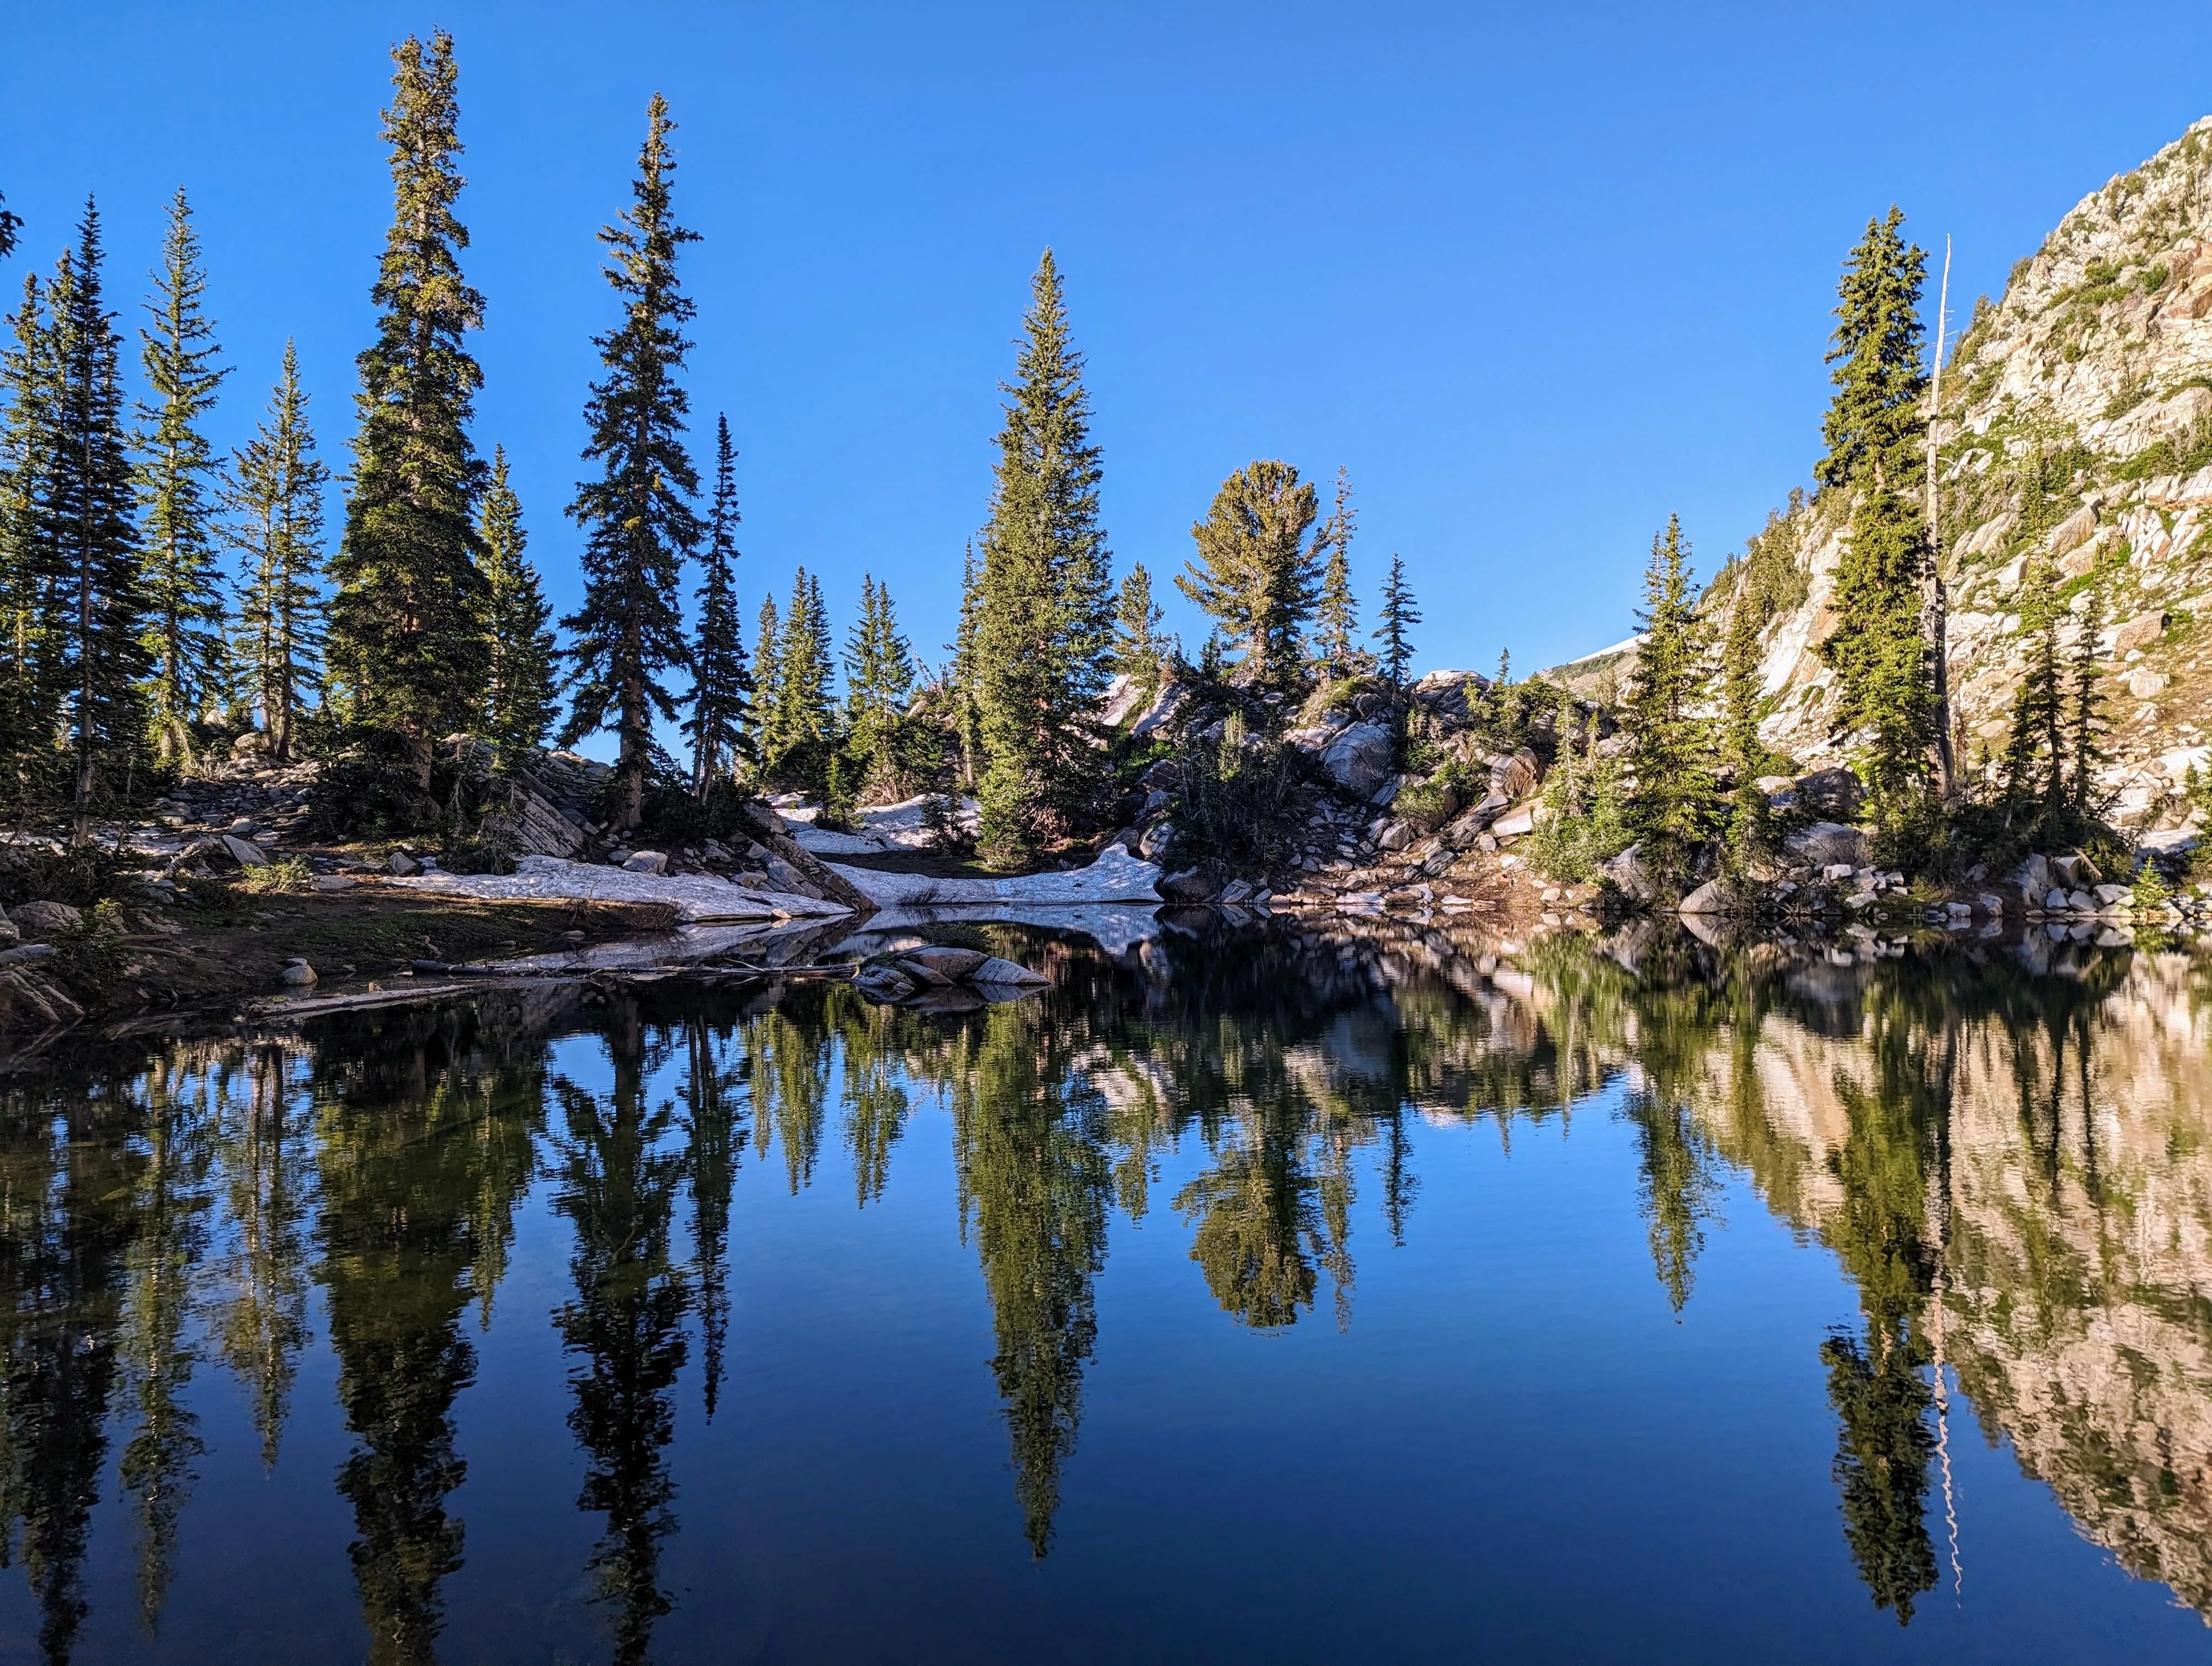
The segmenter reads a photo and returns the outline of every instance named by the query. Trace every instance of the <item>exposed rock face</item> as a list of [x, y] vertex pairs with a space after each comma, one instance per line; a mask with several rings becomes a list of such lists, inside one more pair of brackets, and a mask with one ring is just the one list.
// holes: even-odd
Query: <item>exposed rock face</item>
[[1341, 730], [1321, 753], [1321, 766], [1338, 785], [1356, 797], [1371, 797], [1390, 775], [1393, 750], [1390, 733], [1382, 725], [1370, 721], [1356, 722]]

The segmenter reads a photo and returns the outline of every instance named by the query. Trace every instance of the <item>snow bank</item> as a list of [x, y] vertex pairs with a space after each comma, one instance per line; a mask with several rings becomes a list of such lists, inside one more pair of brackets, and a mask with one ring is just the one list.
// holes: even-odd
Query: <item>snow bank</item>
[[681, 919], [690, 921], [758, 921], [842, 915], [851, 912], [841, 905], [799, 894], [755, 890], [703, 874], [653, 875], [540, 855], [522, 856], [514, 875], [459, 875], [437, 872], [389, 879], [388, 883], [441, 894], [491, 900], [560, 900], [673, 903]]
[[1090, 867], [1072, 872], [1054, 872], [996, 879], [943, 879], [878, 872], [830, 863], [832, 870], [880, 906], [911, 909], [973, 904], [1066, 906], [1125, 903], [1160, 903], [1157, 885], [1163, 871], [1155, 864], [1140, 860], [1118, 843], [1109, 846]]

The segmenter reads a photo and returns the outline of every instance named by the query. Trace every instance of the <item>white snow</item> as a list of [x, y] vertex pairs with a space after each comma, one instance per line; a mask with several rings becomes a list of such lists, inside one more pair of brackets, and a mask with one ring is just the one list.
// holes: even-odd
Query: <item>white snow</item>
[[445, 894], [492, 900], [562, 900], [660, 903], [675, 904], [680, 918], [689, 921], [753, 921], [842, 915], [851, 911], [842, 905], [798, 894], [756, 890], [703, 874], [655, 875], [633, 873], [605, 865], [580, 863], [544, 855], [522, 856], [514, 875], [458, 875], [438, 872], [390, 879], [388, 883]]
[[880, 906], [915, 909], [973, 904], [1041, 906], [1077, 906], [1102, 903], [1139, 903], [1157, 906], [1161, 900], [1156, 886], [1163, 873], [1158, 866], [1133, 856], [1120, 843], [1108, 846], [1093, 864], [1082, 870], [1040, 873], [999, 879], [944, 879], [879, 872], [831, 863], [831, 869]]

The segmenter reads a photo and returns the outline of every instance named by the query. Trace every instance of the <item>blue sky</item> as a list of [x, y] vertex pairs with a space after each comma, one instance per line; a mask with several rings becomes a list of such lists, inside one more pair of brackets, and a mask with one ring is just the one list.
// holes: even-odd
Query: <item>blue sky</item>
[[[2212, 111], [2212, 9], [2155, 5], [1394, 6], [85, 5], [17, 9], [0, 71], [0, 190], [29, 223], [3, 283], [52, 260], [90, 190], [106, 217], [116, 298], [135, 303], [157, 255], [162, 202], [181, 183], [197, 204], [230, 381], [213, 426], [225, 447], [243, 437], [295, 336], [328, 458], [340, 465], [389, 190], [376, 130], [395, 39], [441, 24], [455, 32], [461, 69], [470, 277], [489, 298], [477, 440], [507, 446], [548, 587], [563, 610], [575, 600], [571, 496], [594, 333], [613, 316], [592, 234], [625, 204], [648, 94], [664, 91], [679, 123], [678, 213], [705, 238], [685, 256], [698, 315], [690, 380], [701, 444], [726, 409], [740, 452], [745, 613], [802, 562], [820, 572], [842, 633], [866, 570], [887, 578], [925, 658], [951, 636], [962, 546], [984, 515], [998, 392], [1039, 250], [1059, 253], [1105, 455], [1104, 517], [1118, 562], [1175, 572], [1218, 481], [1253, 457], [1283, 457], [1316, 477], [1349, 467], [1363, 517], [1354, 561], [1364, 599], [1400, 550], [1427, 617], [1416, 641], [1422, 666], [1553, 663], [1626, 635], [1651, 533], [1677, 510], [1709, 573], [1808, 472], [1826, 391], [1822, 358], [1838, 262], [1869, 215], [1898, 201], [1923, 245], [1957, 239], [1954, 300], [1961, 314], [2079, 198]], [[1170, 622], [1195, 647], [1203, 627], [1173, 595]]]

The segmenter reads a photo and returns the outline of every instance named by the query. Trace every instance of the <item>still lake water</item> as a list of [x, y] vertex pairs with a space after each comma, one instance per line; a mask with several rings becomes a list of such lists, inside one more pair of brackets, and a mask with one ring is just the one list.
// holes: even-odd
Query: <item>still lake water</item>
[[592, 1007], [553, 990], [331, 1024], [291, 1037], [151, 1042], [0, 1073], [0, 1662], [631, 1661], [2203, 1660], [2212, 1639], [2212, 970], [2179, 954], [1979, 945], [1856, 962], [1769, 946], [1719, 953], [1686, 938], [1549, 942], [1502, 962], [1433, 939], [1303, 936], [1280, 925], [1125, 945], [994, 928], [992, 941], [1058, 976], [1048, 995], [966, 1015], [896, 1013], [817, 984], [768, 1003], [652, 989]]

